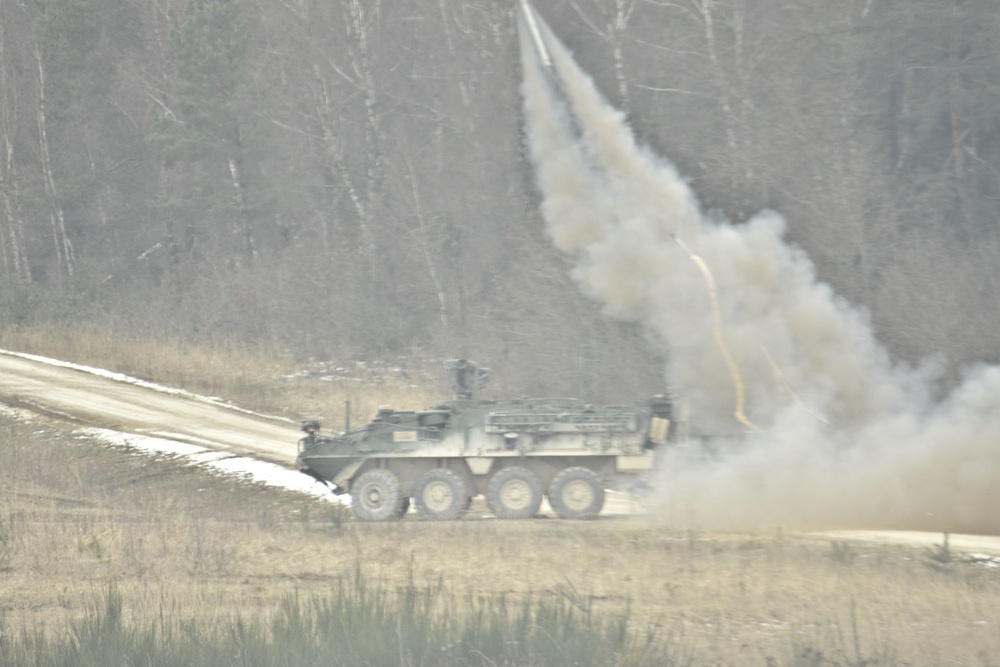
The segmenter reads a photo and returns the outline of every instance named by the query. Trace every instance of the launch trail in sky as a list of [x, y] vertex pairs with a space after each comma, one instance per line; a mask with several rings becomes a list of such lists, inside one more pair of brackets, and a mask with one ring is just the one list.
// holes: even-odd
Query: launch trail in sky
[[866, 315], [817, 279], [810, 257], [784, 239], [786, 222], [777, 212], [765, 211], [744, 222], [721, 220], [705, 215], [693, 191], [669, 161], [638, 144], [622, 113], [612, 107], [527, 0], [521, 0], [518, 10], [524, 116], [528, 146], [542, 200], [541, 209], [551, 241], [574, 260], [572, 275], [582, 291], [604, 305], [607, 315], [641, 324], [664, 356], [666, 382], [684, 391], [695, 423], [708, 432], [742, 432], [709, 461], [680, 448], [667, 453], [659, 478], [665, 519], [694, 527], [888, 528], [1000, 533], [1000, 401], [1000, 367], [968, 368], [963, 381], [943, 400], [934, 398], [935, 368], [931, 363], [917, 369], [895, 363], [876, 339]]

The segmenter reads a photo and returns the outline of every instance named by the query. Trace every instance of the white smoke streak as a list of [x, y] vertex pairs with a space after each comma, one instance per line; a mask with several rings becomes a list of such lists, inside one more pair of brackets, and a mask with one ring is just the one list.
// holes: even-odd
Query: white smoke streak
[[[1000, 494], [1000, 369], [978, 369], [942, 404], [931, 401], [930, 374], [892, 365], [886, 350], [875, 341], [868, 319], [817, 279], [806, 253], [782, 240], [786, 223], [777, 214], [767, 211], [740, 225], [709, 219], [673, 165], [638, 145], [622, 114], [604, 100], [593, 83], [539, 17], [539, 26], [556, 72], [541, 68], [526, 30], [521, 30], [524, 105], [529, 145], [543, 199], [542, 212], [556, 247], [576, 258], [573, 276], [586, 293], [602, 302], [611, 316], [642, 322], [670, 358], [669, 382], [684, 389], [698, 421], [713, 428], [739, 425], [732, 415], [740, 410], [737, 385], [745, 387], [747, 418], [762, 429], [728, 448], [723, 460], [692, 462], [677, 452], [668, 459], [663, 481], [668, 495], [667, 514], [672, 521], [709, 526], [881, 527], [997, 532], [1000, 522], [994, 511]], [[685, 247], [709, 268], [720, 302], [713, 312], [706, 278]], [[738, 367], [738, 382], [726, 364], [727, 352]], [[716, 317], [725, 344], [714, 336]]]

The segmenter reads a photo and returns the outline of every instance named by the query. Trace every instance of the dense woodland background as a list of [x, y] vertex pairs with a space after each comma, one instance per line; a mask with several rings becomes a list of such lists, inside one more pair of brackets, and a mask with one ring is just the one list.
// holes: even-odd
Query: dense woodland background
[[[114, 331], [195, 341], [237, 340], [281, 345], [300, 359], [469, 356], [494, 366], [505, 389], [572, 392], [595, 398], [627, 398], [658, 386], [662, 361], [634, 327], [610, 321], [571, 284], [567, 262], [547, 243], [523, 140], [514, 0], [0, 0], [0, 326], [101, 324]], [[994, 0], [536, 0], [537, 8], [614, 104], [624, 109], [642, 140], [677, 163], [705, 203], [736, 223], [766, 207], [786, 215], [790, 239], [806, 250], [838, 294], [869, 311], [878, 336], [901, 361], [945, 354], [954, 369], [975, 361], [1000, 362], [1000, 12]]]

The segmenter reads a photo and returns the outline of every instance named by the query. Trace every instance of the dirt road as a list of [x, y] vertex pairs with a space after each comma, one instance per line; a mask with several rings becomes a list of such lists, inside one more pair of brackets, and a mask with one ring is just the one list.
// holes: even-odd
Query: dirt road
[[154, 436], [257, 457], [285, 465], [294, 465], [298, 435], [297, 425], [290, 421], [254, 414], [217, 401], [162, 387], [105, 371], [7, 351], [0, 351], [0, 403], [60, 417], [79, 424], [148, 436]]

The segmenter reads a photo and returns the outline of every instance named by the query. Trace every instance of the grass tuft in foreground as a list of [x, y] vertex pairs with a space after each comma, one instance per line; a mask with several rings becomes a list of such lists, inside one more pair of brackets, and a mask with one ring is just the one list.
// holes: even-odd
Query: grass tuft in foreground
[[439, 582], [421, 586], [412, 581], [397, 590], [384, 582], [370, 581], [358, 573], [323, 595], [287, 596], [271, 619], [242, 614], [209, 627], [193, 620], [182, 621], [140, 601], [136, 608], [155, 611], [128, 619], [130, 610], [113, 580], [96, 596], [84, 617], [72, 623], [68, 637], [50, 637], [39, 631], [11, 635], [0, 617], [0, 663], [9, 667], [105, 667], [109, 665], [237, 665], [241, 667], [380, 665], [487, 666], [585, 665], [664, 666], [690, 664], [689, 660], [674, 655], [652, 632], [639, 636], [630, 627], [627, 610], [613, 617], [602, 616], [558, 596], [481, 596], [471, 591], [459, 594]]

